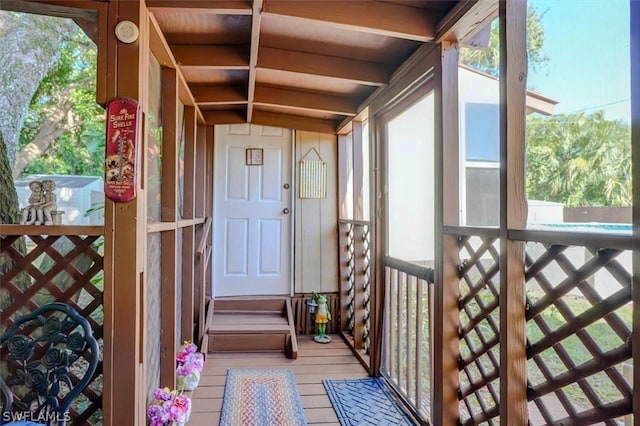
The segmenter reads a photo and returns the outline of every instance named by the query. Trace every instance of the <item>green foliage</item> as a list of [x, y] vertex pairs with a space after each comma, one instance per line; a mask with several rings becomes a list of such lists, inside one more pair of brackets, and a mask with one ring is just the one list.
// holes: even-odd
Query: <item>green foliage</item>
[[538, 117], [528, 116], [527, 121], [527, 197], [531, 199], [560, 202], [570, 206], [630, 206], [632, 201], [631, 186], [631, 158], [630, 127], [623, 122], [605, 120], [603, 111], [599, 111], [591, 115], [581, 114], [562, 114], [549, 117]]
[[[622, 122], [605, 120], [602, 111], [590, 115], [580, 114], [557, 115], [552, 117], [527, 117], [527, 195], [529, 199], [559, 202], [569, 206], [631, 206], [631, 161], [630, 127]], [[488, 47], [484, 49], [463, 48], [460, 52], [460, 62], [478, 70], [495, 76], [499, 75], [499, 33], [497, 18], [491, 25]], [[527, 47], [529, 66], [532, 70], [542, 67], [550, 60], [543, 52], [545, 36], [541, 20], [545, 14], [529, 4], [527, 16]]]
[[103, 171], [104, 145], [104, 110], [95, 102], [97, 48], [78, 27], [71, 38], [61, 45], [59, 60], [40, 84], [31, 102], [26, 120], [20, 136], [19, 146], [22, 148], [36, 137], [43, 118], [55, 108], [59, 108], [61, 102], [68, 99], [72, 107], [65, 120], [69, 126], [69, 130], [57, 138], [49, 147], [46, 152], [26, 167], [23, 174], [60, 174], [101, 175]]
[[[460, 51], [460, 63], [464, 64], [475, 69], [497, 77], [499, 73], [500, 48], [498, 19], [495, 19], [491, 25], [488, 47], [484, 49], [470, 48], [462, 48]], [[545, 13], [539, 13], [536, 7], [530, 4], [527, 11], [527, 48], [529, 65], [532, 69], [536, 69], [545, 65], [549, 59], [544, 53], [543, 49], [544, 41], [544, 29], [541, 23], [541, 20]]]

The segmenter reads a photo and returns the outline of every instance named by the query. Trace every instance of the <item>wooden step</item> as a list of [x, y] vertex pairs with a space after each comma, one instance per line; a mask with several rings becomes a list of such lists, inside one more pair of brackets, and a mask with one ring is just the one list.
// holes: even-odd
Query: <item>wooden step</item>
[[208, 329], [208, 351], [213, 352], [253, 352], [276, 351], [285, 352], [289, 358], [297, 359], [297, 344], [290, 299], [286, 298], [250, 298], [244, 299], [234, 298], [213, 300], [213, 313]]

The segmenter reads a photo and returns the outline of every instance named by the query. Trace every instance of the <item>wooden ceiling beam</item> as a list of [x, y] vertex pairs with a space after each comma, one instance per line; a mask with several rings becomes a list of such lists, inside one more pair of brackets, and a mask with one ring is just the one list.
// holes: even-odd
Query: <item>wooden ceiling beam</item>
[[257, 69], [256, 68], [258, 60], [261, 19], [263, 4], [263, 0], [253, 0], [251, 40], [250, 57], [250, 63], [247, 96], [248, 101], [247, 112], [247, 121], [249, 124], [252, 120], [253, 108], [253, 103], [255, 91]]
[[74, 21], [95, 44], [98, 45], [98, 25], [97, 20], [92, 20], [80, 18], [73, 18]]
[[191, 86], [190, 88], [197, 104], [202, 106], [225, 105], [238, 105], [247, 104], [247, 98], [244, 89], [236, 86], [218, 85], [214, 86], [208, 85], [210, 86]]
[[423, 42], [433, 41], [435, 35], [436, 16], [430, 11], [405, 5], [382, 2], [344, 0], [340, 1], [332, 1], [329, 6], [326, 1], [296, 1], [266, 0], [262, 11], [266, 14], [274, 14], [329, 23], [346, 29]]
[[443, 41], [464, 43], [489, 24], [498, 15], [498, 0], [469, 0], [465, 1], [461, 1], [443, 18], [438, 23], [436, 27], [436, 42], [443, 42]]
[[5, 10], [25, 13], [29, 13], [68, 18], [76, 18], [92, 20], [97, 20], [97, 10], [101, 7], [101, 3], [93, 0], [33, 0], [29, 1], [21, 0], [2, 0], [0, 3], [0, 10]]
[[383, 86], [388, 84], [388, 78], [390, 71], [386, 65], [382, 64], [330, 56], [299, 52], [273, 48], [261, 47], [259, 53], [257, 67], [262, 68], [334, 78], [371, 86]]
[[347, 101], [345, 97], [315, 93], [296, 90], [292, 90], [263, 86], [258, 85], [256, 88], [254, 102], [257, 105], [264, 105], [283, 106], [298, 109], [304, 111], [310, 111], [337, 114], [347, 116], [355, 116], [356, 112], [356, 107]]
[[241, 124], [246, 123], [244, 110], [221, 110], [209, 111], [205, 110], [202, 111], [205, 123], [208, 125], [229, 124]]
[[[149, 14], [149, 46], [153, 54], [163, 67], [178, 68], [176, 62], [175, 58], [161, 30], [158, 22], [153, 14]], [[181, 70], [177, 69], [178, 82], [179, 86], [179, 94], [184, 105], [193, 106], [197, 106], [183, 74]], [[200, 109], [196, 107], [196, 113], [198, 122], [204, 122]]]
[[336, 134], [336, 126], [334, 122], [329, 120], [286, 114], [255, 110], [253, 113], [252, 123], [255, 124], [301, 130], [321, 133], [332, 134]]
[[147, 5], [152, 12], [191, 13], [205, 14], [228, 15], [250, 15], [252, 11], [251, 1], [217, 0], [147, 0]]
[[172, 44], [171, 49], [178, 64], [189, 67], [201, 67], [227, 69], [234, 69], [245, 70], [249, 68], [249, 55], [246, 46], [229, 46], [207, 45], [180, 45]]

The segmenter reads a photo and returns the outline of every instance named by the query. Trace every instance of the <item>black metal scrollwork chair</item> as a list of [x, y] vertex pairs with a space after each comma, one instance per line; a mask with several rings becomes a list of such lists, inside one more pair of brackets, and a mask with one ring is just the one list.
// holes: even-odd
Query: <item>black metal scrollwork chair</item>
[[[65, 425], [70, 419], [70, 411], [73, 400], [79, 395], [92, 379], [98, 363], [99, 355], [98, 344], [92, 333], [89, 322], [70, 306], [63, 303], [55, 302], [41, 307], [29, 314], [18, 318], [15, 322], [0, 338], [0, 348], [4, 359], [6, 359], [10, 378], [0, 384], [4, 399], [0, 424], [32, 424], [37, 423]], [[17, 420], [25, 420], [29, 422], [8, 423]]]

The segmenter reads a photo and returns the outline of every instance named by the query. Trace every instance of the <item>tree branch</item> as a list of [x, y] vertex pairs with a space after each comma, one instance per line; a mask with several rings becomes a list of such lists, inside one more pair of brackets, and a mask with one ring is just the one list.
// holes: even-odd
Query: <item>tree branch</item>
[[[26, 167], [33, 161], [45, 153], [54, 141], [72, 128], [74, 124], [74, 120], [66, 120], [72, 107], [71, 103], [68, 99], [71, 88], [68, 87], [58, 94], [61, 96], [54, 96], [49, 104], [53, 104], [50, 112], [46, 114], [38, 129], [38, 132], [32, 141], [26, 145], [17, 153], [13, 168], [12, 175], [14, 179], [18, 179], [21, 175]], [[66, 99], [62, 104], [55, 102], [59, 99]]]

